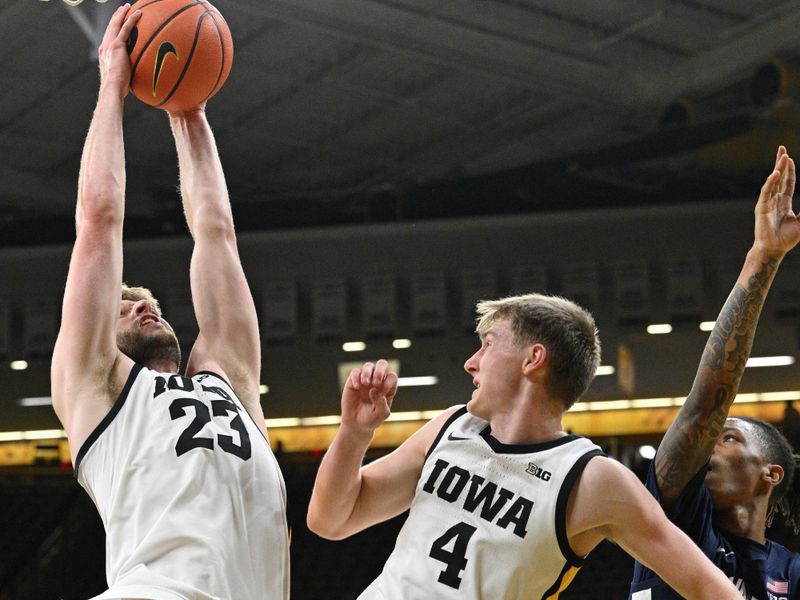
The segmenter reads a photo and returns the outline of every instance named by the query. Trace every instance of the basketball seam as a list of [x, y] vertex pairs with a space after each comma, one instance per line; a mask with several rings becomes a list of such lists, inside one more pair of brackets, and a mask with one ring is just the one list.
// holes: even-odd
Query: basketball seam
[[209, 13], [207, 10], [199, 16], [194, 37], [191, 48], [184, 64], [182, 71], [167, 96], [160, 102], [154, 105], [156, 107], [160, 107], [170, 100], [176, 91], [185, 75], [191, 63], [192, 58], [197, 45], [203, 20]]
[[[155, 37], [171, 22], [179, 15], [195, 6], [203, 4], [202, 0], [195, 0], [174, 13], [167, 19], [155, 30], [144, 44], [134, 64], [131, 69], [131, 73], [130, 86], [133, 87], [133, 82], [136, 71], [144, 53], [150, 45]], [[154, 0], [147, 5], [152, 4], [163, 0]]]
[[218, 88], [223, 71], [224, 73], [226, 55], [225, 54], [225, 46], [219, 24], [218, 24], [214, 14], [210, 10], [208, 12], [217, 31], [220, 44], [220, 51], [221, 55], [220, 68], [215, 82], [207, 96], [202, 101], [207, 101], [218, 89]]

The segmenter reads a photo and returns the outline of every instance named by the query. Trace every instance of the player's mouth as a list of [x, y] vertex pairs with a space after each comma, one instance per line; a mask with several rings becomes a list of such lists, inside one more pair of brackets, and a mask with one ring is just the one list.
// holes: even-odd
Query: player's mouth
[[156, 317], [152, 315], [146, 315], [141, 317], [139, 323], [140, 327], [143, 327], [148, 324], [160, 324], [160, 320]]

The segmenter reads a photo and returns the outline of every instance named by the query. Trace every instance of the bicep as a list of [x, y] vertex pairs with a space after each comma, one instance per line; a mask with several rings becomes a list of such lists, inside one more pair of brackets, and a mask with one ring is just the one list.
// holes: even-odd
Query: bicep
[[118, 353], [115, 337], [115, 323], [120, 304], [120, 290], [122, 275], [121, 231], [100, 225], [84, 224], [73, 247], [62, 306], [61, 324], [53, 357], [54, 388], [63, 378], [76, 373], [90, 373], [94, 370], [104, 370], [108, 373]]
[[610, 478], [606, 485], [613, 485], [617, 490], [619, 502], [611, 507], [605, 517], [607, 522], [603, 528], [608, 538], [616, 543], [638, 561], [657, 574], [671, 587], [685, 596], [697, 597], [702, 590], [724, 588], [726, 583], [724, 575], [715, 567], [688, 536], [668, 520], [658, 503], [639, 482], [633, 474], [620, 473], [617, 477]]
[[218, 235], [207, 233], [197, 233], [190, 271], [192, 299], [200, 333], [192, 353], [192, 363], [188, 367], [193, 371], [204, 370], [203, 362], [213, 361], [221, 366], [237, 389], [257, 387], [261, 364], [259, 335], [255, 305], [240, 260], [232, 232], [228, 235], [223, 231]]

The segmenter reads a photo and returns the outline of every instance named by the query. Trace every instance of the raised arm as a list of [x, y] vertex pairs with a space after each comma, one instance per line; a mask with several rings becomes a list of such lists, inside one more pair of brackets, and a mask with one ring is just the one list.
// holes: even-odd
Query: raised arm
[[792, 197], [795, 185], [795, 165], [782, 145], [778, 151], [774, 170], [763, 185], [755, 210], [755, 238], [736, 283], [721, 311], [704, 350], [692, 388], [685, 403], [660, 444], [655, 460], [655, 470], [663, 507], [672, 507], [685, 486], [709, 458], [735, 397], [750, 352], [760, 313], [778, 267], [785, 254], [800, 241], [800, 222], [792, 210]]
[[125, 4], [113, 14], [99, 49], [100, 87], [98, 101], [84, 146], [80, 169], [76, 215], [76, 240], [72, 254], [63, 301], [61, 325], [54, 351], [51, 372], [52, 393], [54, 408], [68, 434], [74, 455], [89, 433], [109, 409], [110, 402], [122, 386], [121, 354], [116, 345], [115, 324], [119, 310], [122, 275], [122, 227], [124, 211], [125, 170], [122, 122], [124, 98], [128, 91], [130, 69], [126, 43], [131, 30], [140, 16], [138, 12], [128, 15], [129, 4]]
[[307, 514], [307, 524], [310, 530], [327, 539], [342, 539], [403, 512], [412, 502], [417, 482], [421, 474], [427, 449], [449, 414], [440, 415], [421, 428], [390, 454], [362, 468], [362, 462], [375, 430], [389, 416], [391, 404], [396, 391], [397, 376], [389, 370], [386, 361], [380, 360], [376, 364], [366, 363], [362, 369], [354, 369], [348, 378], [342, 397], [342, 418], [341, 425], [319, 468]]
[[187, 222], [194, 240], [190, 271], [191, 293], [200, 333], [187, 363], [187, 374], [204, 370], [217, 371], [226, 376], [255, 421], [263, 425], [263, 416], [259, 398], [261, 351], [255, 305], [240, 262], [227, 187], [212, 131], [202, 107], [189, 112], [170, 114], [170, 121], [178, 153], [182, 199]]
[[707, 559], [690, 538], [669, 521], [657, 503], [631, 471], [615, 461], [604, 457], [597, 457], [590, 460], [570, 496], [567, 507], [567, 529], [570, 545], [577, 555], [584, 556], [604, 538], [616, 543], [634, 558], [655, 572], [682, 597], [692, 600], [741, 600], [741, 595], [723, 573]]

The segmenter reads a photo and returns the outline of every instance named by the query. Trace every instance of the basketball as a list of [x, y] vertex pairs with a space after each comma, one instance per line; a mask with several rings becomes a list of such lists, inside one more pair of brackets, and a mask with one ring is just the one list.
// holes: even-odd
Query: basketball
[[138, 99], [154, 107], [170, 111], [188, 110], [197, 106], [217, 93], [226, 80], [231, 70], [233, 55], [233, 43], [228, 25], [218, 10], [205, 0], [139, 0], [131, 6], [130, 11], [141, 10], [141, 17], [131, 33], [128, 44], [128, 51], [131, 63], [131, 90]]

